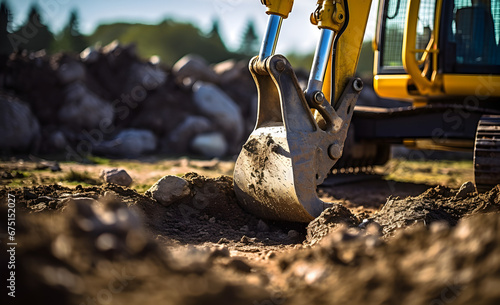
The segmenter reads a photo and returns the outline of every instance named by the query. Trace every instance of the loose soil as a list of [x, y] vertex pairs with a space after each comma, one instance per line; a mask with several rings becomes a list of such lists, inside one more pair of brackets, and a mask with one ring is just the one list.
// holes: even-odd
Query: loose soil
[[[485, 194], [472, 193], [457, 197], [457, 188], [390, 181], [378, 178], [342, 185], [321, 187], [318, 194], [324, 199], [332, 199], [334, 205], [309, 224], [273, 222], [259, 219], [248, 213], [239, 206], [232, 189], [232, 177], [217, 175], [210, 177], [194, 173], [188, 173], [183, 176], [189, 183], [191, 196], [165, 207], [134, 189], [108, 184], [74, 187], [55, 184], [0, 188], [0, 219], [7, 219], [7, 195], [16, 196], [16, 304], [227, 304], [497, 304], [500, 299], [500, 185]], [[7, 256], [1, 255], [2, 274], [7, 274]], [[6, 237], [6, 225], [1, 225], [0, 234]], [[3, 288], [2, 299], [8, 292]]]

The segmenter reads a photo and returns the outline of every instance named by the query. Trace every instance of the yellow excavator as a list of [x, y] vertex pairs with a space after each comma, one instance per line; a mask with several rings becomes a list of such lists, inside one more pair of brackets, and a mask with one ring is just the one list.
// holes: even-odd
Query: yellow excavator
[[380, 0], [374, 44], [374, 89], [380, 97], [409, 101], [411, 106], [393, 109], [355, 106], [358, 97], [363, 88], [363, 83], [355, 74], [372, 0], [319, 0], [309, 21], [321, 30], [306, 90], [301, 89], [291, 65], [284, 56], [274, 54], [283, 20], [292, 12], [293, 0], [260, 0], [266, 6], [269, 19], [259, 55], [250, 60], [249, 68], [257, 86], [259, 98], [256, 126], [238, 156], [234, 173], [234, 188], [239, 201], [247, 210], [263, 218], [288, 221], [309, 222], [331, 204], [319, 200], [316, 190], [335, 166], [345, 168], [363, 168], [384, 163], [388, 160], [390, 144], [401, 144], [418, 149], [447, 150], [474, 150], [474, 175], [478, 189], [486, 189], [500, 182], [500, 0]]

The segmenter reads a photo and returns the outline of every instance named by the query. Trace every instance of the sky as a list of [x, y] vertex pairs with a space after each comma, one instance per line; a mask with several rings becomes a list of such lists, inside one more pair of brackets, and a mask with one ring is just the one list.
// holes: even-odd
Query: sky
[[[13, 14], [15, 27], [24, 23], [29, 9], [32, 4], [37, 4], [41, 9], [43, 22], [49, 25], [50, 29], [54, 32], [60, 31], [68, 21], [70, 10], [77, 9], [80, 19], [80, 30], [85, 34], [92, 34], [99, 24], [112, 23], [117, 21], [156, 24], [167, 18], [192, 23], [206, 33], [210, 30], [214, 20], [219, 20], [221, 36], [229, 49], [236, 50], [240, 44], [242, 35], [250, 20], [254, 21], [259, 35], [262, 37], [266, 26], [268, 17], [265, 13], [265, 8], [259, 0], [191, 0], [187, 1], [173, 0], [75, 0], [7, 0]], [[277, 51], [284, 54], [292, 52], [301, 53], [311, 52], [315, 48], [319, 35], [319, 30], [309, 22], [309, 15], [315, 8], [317, 0], [295, 0], [294, 8], [288, 19], [284, 20]], [[376, 5], [378, 1], [374, 0], [366, 32], [365, 39], [371, 39], [375, 33]]]

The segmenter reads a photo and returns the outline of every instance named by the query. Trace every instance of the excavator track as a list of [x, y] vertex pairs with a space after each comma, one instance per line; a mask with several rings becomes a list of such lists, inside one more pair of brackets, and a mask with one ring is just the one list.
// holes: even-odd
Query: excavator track
[[475, 183], [478, 191], [487, 191], [491, 189], [496, 185], [500, 183], [500, 115], [483, 115], [479, 121], [476, 135], [474, 151], [474, 169]]

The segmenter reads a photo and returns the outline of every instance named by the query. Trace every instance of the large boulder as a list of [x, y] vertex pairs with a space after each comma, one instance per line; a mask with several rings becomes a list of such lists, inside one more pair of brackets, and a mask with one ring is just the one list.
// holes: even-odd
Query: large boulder
[[87, 47], [87, 48], [83, 50], [80, 54], [80, 58], [82, 62], [90, 64], [90, 63], [94, 63], [98, 60], [100, 55], [98, 51], [93, 47]]
[[168, 141], [170, 145], [170, 150], [177, 153], [187, 152], [190, 144], [192, 140], [196, 135], [209, 132], [214, 130], [214, 126], [207, 118], [199, 116], [189, 116], [170, 133], [168, 137]]
[[228, 146], [224, 136], [221, 133], [215, 132], [214, 133], [200, 134], [195, 137], [191, 143], [191, 148], [194, 152], [210, 158], [218, 158], [222, 157], [226, 154], [228, 150]]
[[197, 55], [192, 54], [188, 54], [176, 62], [173, 67], [172, 71], [180, 81], [181, 80], [189, 79], [188, 83], [193, 83], [198, 80], [203, 81], [215, 83], [218, 82], [218, 75], [211, 69], [206, 61], [201, 57]]
[[239, 143], [243, 135], [244, 129], [244, 121], [241, 114], [240, 109], [236, 103], [227, 95], [223, 91], [213, 84], [201, 82], [197, 82], [193, 87], [194, 94], [193, 99], [198, 111], [208, 118], [221, 130], [229, 144], [232, 145]]
[[0, 151], [8, 151], [25, 152], [31, 149], [36, 149], [41, 138], [40, 125], [28, 106], [19, 100], [12, 98], [12, 97], [0, 95]]
[[56, 74], [58, 79], [60, 83], [66, 85], [78, 81], [84, 81], [86, 72], [85, 70], [85, 66], [81, 63], [75, 60], [76, 61], [71, 61], [61, 64]]
[[122, 131], [111, 140], [102, 142], [94, 147], [93, 151], [98, 154], [110, 155], [118, 157], [128, 157], [126, 158], [138, 157], [144, 154], [152, 152], [156, 149], [157, 143], [155, 135], [150, 130], [130, 129], [126, 129]]
[[228, 60], [224, 61], [214, 65], [212, 70], [219, 76], [220, 84], [225, 84], [230, 82], [241, 77], [241, 63], [243, 63], [246, 73], [249, 73], [247, 68], [248, 64], [242, 62], [238, 62], [232, 58]]
[[128, 85], [125, 91], [130, 92], [139, 91], [135, 86], [141, 86], [145, 90], [153, 90], [165, 84], [167, 77], [166, 72], [162, 70], [159, 66], [146, 63], [134, 62], [131, 66], [129, 72]]
[[65, 88], [65, 101], [58, 113], [58, 118], [61, 123], [74, 130], [79, 131], [85, 129], [89, 130], [100, 127], [101, 122], [113, 122], [114, 114], [113, 106], [102, 99], [87, 88], [86, 85], [80, 82], [73, 82]]

